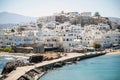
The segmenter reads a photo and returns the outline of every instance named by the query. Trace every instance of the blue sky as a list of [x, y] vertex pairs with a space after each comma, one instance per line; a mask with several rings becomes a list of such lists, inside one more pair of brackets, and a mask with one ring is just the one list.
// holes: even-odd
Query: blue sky
[[72, 11], [79, 12], [89, 12], [89, 11], [94, 13], [94, 12], [98, 11], [102, 16], [111, 17], [119, 17], [120, 19], [120, 0], [0, 0], [0, 12], [6, 11], [9, 12], [21, 14], [27, 16], [39, 17], [40, 16], [52, 15], [54, 13], [63, 11], [67, 12], [71, 11], [74, 12]]

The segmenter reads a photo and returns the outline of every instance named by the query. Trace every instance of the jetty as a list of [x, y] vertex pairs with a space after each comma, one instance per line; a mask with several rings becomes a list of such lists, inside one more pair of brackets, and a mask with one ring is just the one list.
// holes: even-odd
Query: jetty
[[46, 73], [47, 71], [53, 69], [53, 68], [58, 66], [58, 67], [65, 64], [65, 63], [69, 62], [73, 62], [78, 61], [84, 59], [95, 57], [106, 54], [105, 52], [94, 52], [90, 53], [86, 53], [84, 54], [78, 53], [67, 53], [67, 55], [62, 57], [61, 58], [48, 61], [45, 61], [31, 65], [27, 66], [19, 67], [16, 68], [16, 70], [14, 70], [8, 74], [6, 78], [4, 79], [7, 80], [36, 80]]

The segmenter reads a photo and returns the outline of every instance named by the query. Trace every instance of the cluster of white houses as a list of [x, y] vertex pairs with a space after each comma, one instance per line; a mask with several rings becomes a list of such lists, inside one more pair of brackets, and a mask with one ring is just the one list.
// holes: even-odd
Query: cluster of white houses
[[[33, 44], [35, 43], [44, 44], [44, 48], [64, 48], [65, 51], [71, 51], [75, 48], [79, 46], [84, 47], [92, 47], [94, 43], [98, 43], [101, 44], [102, 48], [107, 48], [111, 46], [111, 45], [115, 45], [120, 44], [120, 32], [116, 30], [111, 30], [109, 25], [102, 23], [96, 24], [98, 25], [93, 24], [87, 25], [83, 27], [83, 26], [80, 25], [82, 24], [72, 25], [67, 21], [59, 23], [57, 22], [56, 21], [56, 15], [63, 15], [68, 17], [63, 20], [71, 19], [75, 16], [76, 16], [80, 15], [76, 12], [66, 13], [61, 12], [63, 13], [57, 14], [52, 15], [54, 16], [48, 16], [39, 18], [36, 23], [22, 24], [15, 26], [16, 27], [6, 28], [0, 29], [0, 46], [18, 46], [26, 44]], [[81, 14], [83, 16], [91, 16], [91, 14], [90, 12], [86, 12]], [[58, 20], [59, 20], [59, 16], [57, 19]]]

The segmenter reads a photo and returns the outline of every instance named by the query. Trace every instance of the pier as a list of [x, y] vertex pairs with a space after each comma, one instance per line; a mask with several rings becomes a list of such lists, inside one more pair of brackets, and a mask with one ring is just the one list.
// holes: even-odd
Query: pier
[[[58, 59], [56, 59], [48, 61], [44, 61], [33, 65], [20, 67], [17, 67], [16, 70], [15, 70], [8, 74], [5, 80], [36, 80], [43, 75], [49, 70], [53, 69], [53, 68], [58, 66], [63, 65], [66, 63], [67, 65], [67, 62], [73, 62], [78, 61], [84, 59], [95, 57], [106, 54], [105, 52], [99, 52], [99, 53], [97, 52], [95, 53], [87, 53], [83, 54], [79, 53], [67, 53], [67, 56], [64, 56]], [[28, 78], [26, 79], [21, 79], [23, 78]]]

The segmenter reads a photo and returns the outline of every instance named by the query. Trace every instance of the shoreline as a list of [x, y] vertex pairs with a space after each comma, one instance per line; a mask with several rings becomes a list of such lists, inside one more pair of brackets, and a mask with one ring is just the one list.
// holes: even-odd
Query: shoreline
[[[0, 52], [0, 57], [1, 55], [11, 55], [11, 56], [27, 56], [27, 57], [32, 55], [38, 55], [38, 54], [35, 54], [35, 53], [33, 54], [33, 53], [29, 53], [28, 55], [27, 53], [8, 53], [8, 52]], [[107, 52], [106, 55], [111, 55], [111, 54], [120, 54], [120, 50], [114, 50], [114, 51]], [[37, 74], [35, 78], [39, 78], [42, 77], [44, 74], [47, 74], [44, 72], [42, 74], [38, 74], [38, 75]], [[75, 55], [79, 54], [79, 53], [76, 54], [76, 53], [69, 53], [70, 55], [68, 55], [68, 58], [69, 56], [73, 56], [73, 55], [75, 56]], [[91, 52], [88, 52], [87, 54], [91, 54]], [[109, 51], [109, 50], [108, 50]], [[86, 54], [86, 53], [85, 53]]]
[[0, 56], [18, 56], [23, 57], [21, 56], [28, 57], [29, 57], [33, 55], [38, 55], [34, 53], [14, 53], [4, 52], [0, 52]]
[[[109, 55], [120, 54], [120, 50], [116, 50], [108, 52], [104, 55]], [[41, 75], [37, 75], [36, 74], [37, 78], [36, 80], [40, 79], [40, 78], [46, 74], [48, 72], [43, 72], [43, 74]], [[39, 76], [39, 77], [38, 78], [38, 76]]]
[[[104, 53], [92, 53], [94, 54], [89, 53], [85, 54], [81, 54], [77, 53], [78, 54], [73, 53], [69, 53], [69, 55], [62, 57], [61, 58], [49, 61], [43, 61], [45, 62], [35, 64], [31, 66], [18, 67], [16, 70], [7, 75], [8, 77], [5, 79], [7, 80], [11, 79], [12, 80], [14, 76], [14, 79], [19, 79], [24, 77], [25, 75], [25, 77], [30, 76], [27, 78], [31, 78], [29, 77], [33, 78], [36, 76], [32, 75], [34, 76], [30, 75], [31, 72], [35, 72], [36, 75], [36, 73], [39, 74], [41, 71], [42, 68], [42, 73], [44, 71], [48, 71], [50, 69], [51, 71], [51, 69], [64, 66], [63, 62], [64, 63], [65, 61], [65, 63], [70, 61], [75, 62], [73, 61], [78, 61], [78, 58], [81, 58], [81, 60], [94, 57], [100, 56], [106, 54]], [[37, 75], [36, 78], [40, 78], [42, 74], [40, 75]], [[54, 65], [58, 63], [59, 63], [61, 64], [57, 66]], [[37, 71], [35, 70], [33, 69], [40, 69]], [[40, 72], [38, 72], [39, 70], [40, 70]], [[24, 75], [23, 76], [23, 77], [20, 76]], [[17, 73], [18, 73], [17, 75], [16, 73]], [[15, 77], [15, 73], [16, 75]]]
[[[4, 52], [0, 52], [0, 56], [18, 56], [23, 57], [21, 56], [28, 57], [35, 55], [39, 55], [39, 53], [14, 53]], [[107, 55], [116, 54], [120, 54], [120, 49], [116, 50], [107, 50], [106, 56]], [[88, 52], [86, 53], [90, 53], [92, 52]], [[78, 52], [77, 54], [79, 54]], [[82, 54], [84, 54], [83, 52]], [[72, 53], [73, 53], [73, 52], [72, 51]], [[76, 52], [75, 53], [76, 55]], [[66, 52], [66, 54], [67, 54], [67, 53]]]
[[109, 50], [106, 55], [118, 54], [120, 54], [120, 49], [116, 50]]

